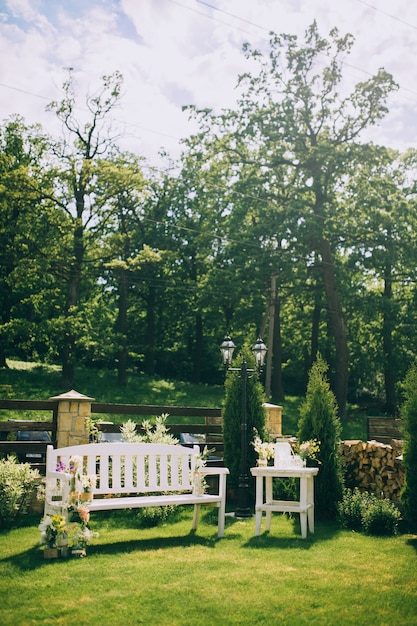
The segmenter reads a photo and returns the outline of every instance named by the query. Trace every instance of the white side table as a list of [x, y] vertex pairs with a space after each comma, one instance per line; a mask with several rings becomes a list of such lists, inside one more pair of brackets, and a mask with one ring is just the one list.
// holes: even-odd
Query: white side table
[[[270, 531], [271, 517], [271, 512], [294, 512], [300, 514], [300, 521], [302, 538], [307, 538], [307, 521], [309, 531], [314, 534], [314, 477], [318, 474], [319, 468], [306, 468], [296, 467], [287, 469], [271, 466], [266, 467], [255, 467], [250, 469], [251, 473], [256, 479], [256, 502], [255, 506], [256, 518], [256, 535], [260, 534], [262, 514], [265, 510], [266, 514], [266, 530]], [[292, 477], [300, 479], [300, 501], [273, 500], [273, 478], [290, 478]], [[265, 491], [264, 488], [264, 479], [265, 481]]]

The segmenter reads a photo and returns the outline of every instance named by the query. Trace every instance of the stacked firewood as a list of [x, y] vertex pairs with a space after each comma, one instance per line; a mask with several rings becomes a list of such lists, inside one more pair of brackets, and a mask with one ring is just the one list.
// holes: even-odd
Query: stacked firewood
[[345, 467], [345, 481], [347, 486], [352, 488], [356, 486], [362, 491], [366, 491], [389, 499], [393, 501], [399, 501], [401, 492], [404, 482], [404, 471], [402, 461], [399, 457], [402, 453], [401, 441], [393, 440], [391, 445], [386, 445], [376, 441], [363, 442], [359, 440], [341, 441], [341, 452]]

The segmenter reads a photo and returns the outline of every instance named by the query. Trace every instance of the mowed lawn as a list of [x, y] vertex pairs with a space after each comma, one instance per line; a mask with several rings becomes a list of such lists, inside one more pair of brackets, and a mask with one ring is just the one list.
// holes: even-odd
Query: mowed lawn
[[303, 541], [299, 534], [299, 521], [283, 515], [273, 515], [271, 533], [254, 537], [255, 519], [238, 520], [228, 516], [224, 539], [218, 539], [214, 511], [203, 512], [197, 533], [190, 532], [192, 508], [183, 510], [175, 521], [153, 528], [138, 528], [135, 512], [93, 513], [90, 526], [100, 534], [89, 547], [87, 558], [46, 561], [39, 546], [38, 517], [29, 517], [25, 527], [0, 533], [0, 624], [13, 626], [29, 624], [114, 625], [146, 624], [153, 625], [222, 625], [235, 624], [302, 625], [306, 624], [402, 626], [417, 625], [417, 536], [409, 535], [387, 538], [367, 536], [341, 529], [335, 524], [316, 522], [316, 533]]

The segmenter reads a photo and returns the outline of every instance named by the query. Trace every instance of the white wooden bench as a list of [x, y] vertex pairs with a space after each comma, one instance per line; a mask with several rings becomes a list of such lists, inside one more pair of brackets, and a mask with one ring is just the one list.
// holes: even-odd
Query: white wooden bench
[[[140, 443], [95, 443], [55, 449], [51, 446], [47, 446], [46, 465], [45, 515], [60, 512], [65, 514], [69, 507], [72, 475], [68, 471], [71, 457], [82, 457], [83, 474], [96, 475], [97, 479], [92, 489], [93, 500], [87, 504], [90, 511], [121, 509], [174, 505], [194, 505], [192, 529], [197, 530], [201, 505], [214, 505], [218, 507], [218, 536], [222, 537], [224, 533], [226, 494], [226, 477], [229, 472], [228, 468], [206, 467], [199, 467], [198, 459], [200, 451], [198, 445], [191, 448], [179, 445]], [[218, 488], [215, 494], [198, 493], [195, 484], [196, 470], [203, 476], [218, 476]], [[82, 487], [78, 483], [77, 490], [82, 492]], [[66, 468], [59, 472], [56, 467]]]

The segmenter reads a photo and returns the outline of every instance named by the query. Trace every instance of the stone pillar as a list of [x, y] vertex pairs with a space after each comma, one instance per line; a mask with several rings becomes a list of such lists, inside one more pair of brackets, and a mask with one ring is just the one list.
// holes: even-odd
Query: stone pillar
[[57, 430], [56, 436], [57, 440], [57, 448], [65, 447], [75, 445], [85, 444], [89, 442], [89, 434], [88, 421], [91, 415], [91, 404], [94, 399], [79, 393], [73, 390], [51, 398], [58, 401]]
[[282, 406], [272, 404], [268, 403], [264, 403], [263, 406], [266, 412], [266, 428], [271, 432], [273, 436], [282, 436]]

